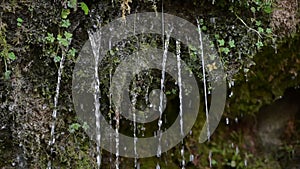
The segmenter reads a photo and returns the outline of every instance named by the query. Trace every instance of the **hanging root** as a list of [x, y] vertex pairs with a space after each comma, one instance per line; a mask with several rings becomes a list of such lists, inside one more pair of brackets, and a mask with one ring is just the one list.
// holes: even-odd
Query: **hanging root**
[[132, 3], [132, 0], [122, 0], [121, 6], [122, 14], [122, 18], [125, 20], [126, 11], [128, 13], [130, 13], [131, 8], [130, 7], [129, 3]]

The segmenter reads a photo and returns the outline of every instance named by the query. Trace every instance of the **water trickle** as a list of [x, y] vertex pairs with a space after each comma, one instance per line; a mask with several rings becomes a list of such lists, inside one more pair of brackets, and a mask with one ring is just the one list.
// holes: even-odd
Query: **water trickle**
[[101, 135], [100, 126], [101, 128], [100, 119], [100, 102], [99, 100], [101, 96], [100, 91], [100, 82], [99, 78], [98, 69], [100, 55], [101, 37], [101, 31], [96, 31], [98, 32], [93, 33], [90, 31], [88, 31], [89, 38], [93, 52], [95, 65], [94, 66], [94, 104], [95, 108], [94, 111], [96, 127], [96, 142], [97, 148], [96, 146], [97, 154], [97, 158], [96, 156], [97, 162], [97, 167], [100, 169], [101, 163], [101, 151], [100, 147], [101, 143]]
[[[55, 138], [55, 128], [57, 120], [58, 106], [58, 100], [60, 91], [61, 79], [63, 71], [64, 66], [64, 62], [66, 54], [66, 51], [69, 49], [64, 49], [66, 50], [62, 50], [62, 55], [59, 66], [58, 73], [56, 89], [54, 99], [54, 106], [52, 114], [52, 118], [53, 120], [51, 126], [51, 133], [50, 138], [51, 138], [49, 142], [50, 150], [51, 154], [52, 154], [54, 150]], [[46, 168], [51, 169], [52, 167], [52, 160], [49, 160], [48, 163], [48, 167]]]
[[160, 169], [160, 166], [157, 162], [156, 169]]
[[212, 151], [209, 151], [209, 157], [208, 155], [209, 163], [209, 167], [212, 168]]
[[244, 162], [245, 167], [247, 167], [248, 161], [247, 163], [247, 159], [245, 159]]
[[[136, 84], [135, 82], [140, 80], [139, 77], [139, 73], [136, 80], [135, 78], [135, 80], [133, 84], [132, 95], [133, 97], [132, 102], [133, 124], [134, 125], [133, 128], [134, 132], [133, 130], [134, 140], [134, 155], [135, 153], [134, 162], [134, 168], [137, 168], [138, 161], [137, 146], [138, 139], [137, 134], [137, 130], [136, 115], [136, 111], [137, 95], [137, 89]], [[136, 27], [136, 23], [134, 19], [134, 33], [135, 35]], [[140, 61], [136, 62], [139, 63], [139, 62]], [[135, 66], [138, 67], [138, 65]], [[139, 60], [139, 57], [138, 58]]]
[[235, 154], [239, 154], [239, 150], [238, 146], [236, 146], [236, 150]]
[[[113, 124], [112, 113], [113, 115], [112, 111], [113, 113], [112, 106], [112, 93], [113, 92], [109, 91], [109, 125], [112, 126]], [[113, 141], [113, 135], [110, 131], [109, 135], [110, 145], [109, 150], [110, 148], [110, 152], [112, 152], [113, 146], [112, 148], [113, 144], [112, 145]], [[109, 84], [112, 85], [112, 68], [110, 68], [109, 73]], [[112, 37], [110, 37], [109, 40], [109, 51], [113, 50], [112, 49]], [[110, 156], [109, 159], [111, 165], [113, 160], [113, 155], [114, 154], [110, 153]], [[112, 31], [112, 28], [110, 28], [110, 31]], [[114, 63], [110, 63], [111, 65]]]
[[[112, 94], [113, 93], [109, 92], [109, 125], [112, 126], [113, 119], [112, 118]], [[110, 152], [112, 152], [112, 147], [113, 137], [112, 133], [109, 134], [110, 144], [111, 142], [110, 147]], [[109, 74], [109, 84], [112, 84], [112, 69], [110, 69]], [[109, 158], [110, 164], [112, 164], [112, 153], [110, 153], [110, 157]]]
[[134, 162], [134, 168], [137, 168], [137, 161], [138, 157], [137, 150], [137, 143], [138, 139], [136, 133], [137, 135], [137, 128], [136, 124], [137, 126], [136, 119], [136, 111], [137, 95], [137, 91], [136, 93], [137, 88], [135, 83], [137, 81], [136, 78], [134, 83], [133, 84], [133, 89], [131, 90], [132, 102], [131, 100], [132, 104], [132, 108], [133, 120], [133, 128], [134, 144], [134, 155], [135, 153]]
[[164, 44], [163, 58], [162, 65], [162, 73], [160, 89], [160, 97], [159, 112], [160, 114], [158, 122], [158, 142], [157, 153], [157, 157], [160, 157], [161, 155], [161, 147], [162, 129], [161, 131], [162, 123], [162, 116], [164, 109], [163, 111], [163, 107], [164, 99], [163, 101], [164, 95], [164, 88], [165, 75], [166, 67], [167, 55], [169, 43], [171, 33], [173, 29], [173, 27], [171, 27], [170, 31], [166, 33], [166, 39], [164, 42], [164, 22], [163, 13], [162, 15], [162, 36]]
[[246, 72], [245, 77], [245, 81], [248, 82], [248, 77]]
[[[178, 82], [179, 94], [180, 106], [179, 104], [180, 125], [180, 133], [182, 137], [184, 137], [184, 133], [183, 128], [184, 124], [183, 123], [183, 110], [182, 103], [182, 86], [181, 69], [181, 64], [180, 59], [181, 61], [180, 54], [181, 56], [180, 42], [178, 41], [176, 41], [176, 51], [177, 61], [178, 77]], [[184, 144], [182, 140], [181, 158], [182, 156], [182, 169], [186, 168], [185, 167], [185, 163], [184, 150]]]
[[115, 140], [116, 145], [115, 146], [116, 150], [116, 154], [115, 167], [117, 169], [119, 169], [119, 135], [120, 119], [120, 112], [116, 107], [115, 114], [115, 119], [116, 123], [115, 132], [116, 133]]
[[198, 19], [196, 19], [197, 23], [199, 37], [200, 47], [200, 52], [202, 53], [200, 53], [202, 65], [203, 81], [204, 89], [204, 93], [205, 109], [206, 118], [207, 130], [207, 138], [209, 142], [210, 140], [210, 131], [209, 127], [210, 129], [209, 123], [208, 108], [207, 90], [206, 81], [205, 67], [204, 56], [204, 51], [203, 47], [202, 34], [200, 24]]

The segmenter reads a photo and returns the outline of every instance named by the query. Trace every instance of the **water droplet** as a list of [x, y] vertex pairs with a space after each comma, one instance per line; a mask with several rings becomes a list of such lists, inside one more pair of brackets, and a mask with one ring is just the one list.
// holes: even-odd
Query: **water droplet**
[[233, 91], [231, 91], [229, 95], [230, 99], [233, 95]]
[[162, 120], [158, 120], [158, 126], [161, 126], [162, 124]]
[[182, 156], [184, 153], [184, 149], [180, 149], [182, 150], [180, 151]]
[[239, 118], [235, 117], [235, 122], [238, 123], [238, 119]]
[[237, 145], [236, 147], [236, 154], [240, 153], [239, 152], [239, 149]]
[[229, 125], [229, 118], [227, 116], [226, 120], [226, 124]]
[[194, 161], [194, 155], [192, 153], [189, 158], [190, 163], [191, 162]]
[[212, 151], [209, 151], [209, 157], [208, 155], [209, 163], [210, 168], [212, 168]]

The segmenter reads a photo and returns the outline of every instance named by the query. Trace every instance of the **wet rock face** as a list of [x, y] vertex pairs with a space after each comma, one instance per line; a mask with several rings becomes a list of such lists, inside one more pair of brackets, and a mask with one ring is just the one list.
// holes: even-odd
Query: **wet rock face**
[[284, 96], [276, 101], [270, 105], [263, 107], [259, 112], [257, 116], [257, 134], [259, 139], [261, 143], [262, 148], [267, 152], [272, 152], [278, 150], [279, 146], [283, 144], [287, 140], [293, 135], [296, 131], [294, 127], [296, 123], [296, 119], [299, 118], [300, 110], [300, 89], [289, 88], [285, 91]]

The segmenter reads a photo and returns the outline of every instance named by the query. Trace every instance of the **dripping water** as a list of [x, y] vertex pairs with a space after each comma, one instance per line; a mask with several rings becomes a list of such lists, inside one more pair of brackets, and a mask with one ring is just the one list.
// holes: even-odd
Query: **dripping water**
[[[117, 109], [119, 108], [116, 108], [115, 113], [115, 117], [114, 117], [116, 122], [115, 131], [116, 134], [115, 139], [115, 144], [116, 152], [115, 156], [116, 154], [115, 167], [117, 169], [119, 169], [119, 135], [120, 119], [120, 110]], [[118, 98], [120, 99], [120, 95]]]
[[203, 77], [204, 93], [205, 109], [206, 118], [207, 130], [207, 138], [209, 142], [210, 140], [210, 135], [209, 124], [208, 107], [207, 91], [206, 82], [205, 65], [204, 58], [203, 43], [202, 38], [202, 34], [199, 22], [198, 18], [197, 20], [196, 18], [198, 29], [199, 38], [201, 55], [202, 69]]
[[[133, 98], [132, 101], [133, 121], [133, 127], [134, 143], [134, 155], [135, 153], [134, 162], [134, 168], [137, 168], [137, 162], [138, 164], [137, 158], [138, 160], [137, 147], [137, 143], [138, 139], [136, 135], [137, 133], [137, 128], [136, 124], [137, 126], [136, 119], [136, 111], [137, 95], [137, 88], [135, 82], [137, 81], [135, 80], [132, 91], [133, 91], [132, 94]], [[134, 35], [135, 33], [136, 27], [135, 23], [136, 25], [136, 21], [135, 19], [134, 21]], [[140, 78], [139, 80], [139, 75], [137, 75], [137, 79], [139, 82]], [[140, 61], [136, 62], [139, 63], [139, 62]], [[135, 66], [138, 67], [138, 65]], [[138, 39], [137, 36], [136, 38]], [[136, 19], [136, 17], [134, 18]]]
[[[55, 138], [55, 128], [57, 120], [58, 106], [58, 102], [60, 90], [61, 80], [64, 66], [64, 62], [66, 54], [66, 51], [68, 51], [67, 47], [66, 49], [62, 49], [62, 55], [59, 66], [58, 73], [56, 89], [54, 99], [54, 106], [52, 114], [52, 118], [53, 120], [51, 126], [51, 134], [50, 136], [51, 138], [49, 142], [50, 150], [51, 154], [52, 154], [54, 150]], [[51, 169], [52, 167], [52, 160], [49, 160], [48, 163], [48, 169]]]
[[212, 151], [210, 149], [208, 158], [209, 160], [209, 167], [212, 168]]
[[98, 71], [98, 66], [100, 54], [99, 55], [101, 43], [101, 31], [96, 31], [98, 32], [93, 33], [90, 31], [88, 31], [89, 39], [91, 44], [94, 57], [95, 64], [94, 69], [94, 104], [95, 108], [94, 113], [95, 117], [96, 129], [96, 142], [97, 148], [96, 146], [97, 156], [97, 167], [100, 169], [101, 163], [101, 151], [100, 147], [101, 143], [101, 136], [100, 125], [101, 127], [100, 120], [100, 102], [99, 100], [101, 96], [100, 91], [100, 83]]
[[[136, 93], [137, 88], [135, 82], [133, 84], [133, 89], [131, 90], [132, 102], [131, 100], [132, 104], [132, 108], [133, 120], [133, 128], [134, 144], [134, 155], [135, 153], [134, 162], [134, 168], [137, 168], [137, 161], [138, 157], [137, 150], [137, 143], [138, 139], [136, 135], [137, 133], [137, 128], [136, 124], [137, 126], [136, 119], [136, 111], [137, 95], [137, 91]], [[135, 81], [137, 80], [139, 79], [135, 79]]]
[[[176, 41], [176, 51], [177, 61], [178, 77], [179, 96], [180, 103], [179, 107], [180, 111], [179, 113], [180, 117], [180, 133], [183, 139], [184, 136], [183, 127], [183, 115], [182, 98], [182, 84], [181, 71], [180, 54], [181, 56], [180, 42], [178, 41]], [[184, 143], [182, 139], [182, 146], [181, 151], [182, 163], [181, 161], [182, 169], [186, 168], [185, 167], [185, 163], [184, 150]]]
[[[160, 95], [160, 99], [159, 112], [160, 114], [158, 122], [158, 126], [159, 128], [157, 132], [158, 138], [159, 136], [158, 142], [157, 153], [157, 157], [160, 157], [161, 153], [161, 136], [160, 132], [161, 128], [162, 112], [162, 106], [163, 100], [162, 102], [163, 96], [163, 90], [164, 81], [162, 81], [165, 72], [162, 70], [161, 87]], [[162, 0], [161, 7], [162, 7], [161, 22], [161, 26], [162, 32], [161, 32], [163, 47], [166, 48], [164, 37], [164, 15], [163, 0]], [[164, 49], [163, 60], [162, 65], [163, 70], [164, 68], [165, 64], [164, 61], [167, 56], [165, 56], [165, 50], [167, 49]], [[160, 166], [158, 162], [156, 168], [156, 169], [160, 169]]]
[[[110, 90], [109, 93], [109, 123], [111, 127], [112, 125], [112, 121], [113, 123], [112, 118], [112, 94]], [[108, 152], [112, 152], [112, 140], [113, 142], [112, 138], [113, 138], [111, 131], [109, 134], [110, 145], [110, 149], [109, 147], [110, 151]], [[112, 67], [109, 71], [109, 83], [111, 86], [112, 82]], [[112, 164], [112, 153], [110, 153], [110, 157], [109, 158], [110, 164]], [[109, 40], [109, 52], [111, 49], [111, 37]], [[110, 167], [111, 169], [111, 166]]]
[[159, 136], [158, 142], [157, 157], [160, 157], [161, 155], [161, 143], [162, 131], [161, 126], [162, 128], [162, 123], [163, 105], [164, 91], [165, 85], [164, 87], [165, 75], [166, 67], [167, 55], [169, 43], [171, 33], [173, 28], [171, 28], [170, 33], [169, 31], [166, 35], [166, 40], [164, 44], [163, 60], [162, 63], [162, 73], [160, 89], [160, 99], [159, 112], [160, 114], [158, 122], [158, 138]]
[[230, 118], [226, 117], [226, 125], [229, 125], [229, 119]]

